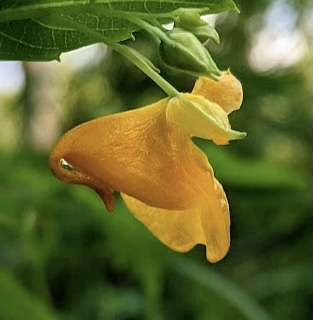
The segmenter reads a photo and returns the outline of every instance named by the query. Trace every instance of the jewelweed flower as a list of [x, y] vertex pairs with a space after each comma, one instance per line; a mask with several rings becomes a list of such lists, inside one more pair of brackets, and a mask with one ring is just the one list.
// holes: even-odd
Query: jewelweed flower
[[217, 144], [227, 144], [230, 139], [242, 139], [246, 134], [231, 130], [227, 115], [232, 110], [239, 108], [242, 100], [242, 89], [239, 81], [228, 72], [224, 72], [217, 82], [208, 78], [198, 78], [192, 93], [183, 93], [176, 97], [163, 99], [148, 106], [99, 118], [82, 124], [67, 132], [54, 147], [50, 157], [51, 170], [57, 178], [66, 182], [85, 185], [93, 189], [101, 196], [108, 211], [114, 210], [113, 191], [119, 191], [128, 208], [159, 240], [172, 249], [181, 252], [186, 252], [198, 244], [205, 244], [207, 260], [215, 262], [223, 258], [229, 249], [230, 241], [230, 219], [228, 201], [221, 185], [214, 176], [213, 170], [208, 161], [206, 156], [190, 139], [194, 136], [212, 140]]

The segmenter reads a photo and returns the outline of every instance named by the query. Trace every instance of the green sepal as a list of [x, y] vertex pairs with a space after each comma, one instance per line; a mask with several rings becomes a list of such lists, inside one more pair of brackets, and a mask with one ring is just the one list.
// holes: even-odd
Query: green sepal
[[160, 45], [160, 56], [163, 63], [170, 68], [192, 75], [196, 77], [204, 76], [216, 78], [222, 73], [217, 67], [208, 51], [206, 49], [196, 36], [192, 33], [180, 28], [174, 28], [167, 33], [168, 37], [170, 41], [162, 41]]

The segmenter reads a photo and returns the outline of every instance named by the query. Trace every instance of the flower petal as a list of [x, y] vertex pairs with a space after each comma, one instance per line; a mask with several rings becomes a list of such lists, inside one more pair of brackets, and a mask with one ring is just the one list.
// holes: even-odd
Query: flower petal
[[212, 140], [218, 145], [227, 144], [230, 140], [241, 139], [247, 135], [242, 132], [231, 130], [226, 112], [218, 105], [210, 101], [203, 97], [192, 94], [180, 94], [182, 95], [170, 99], [166, 113], [168, 121], [172, 122], [185, 128], [189, 132], [191, 136]]
[[219, 261], [225, 256], [229, 249], [230, 243], [230, 231], [229, 233], [230, 221], [228, 203], [224, 192], [221, 186], [215, 178], [214, 180], [214, 190], [206, 190], [208, 193], [206, 197], [202, 199], [193, 207], [183, 210], [167, 210], [149, 206], [138, 200], [125, 194], [121, 194], [127, 206], [136, 218], [140, 221], [163, 243], [173, 250], [180, 252], [185, 252], [190, 250], [197, 244], [202, 244], [206, 245], [206, 255], [208, 260], [213, 263]]
[[[94, 189], [101, 197], [109, 209], [113, 210], [112, 194], [114, 190], [128, 194], [151, 206], [174, 210], [182, 210], [190, 207], [201, 188], [197, 181], [199, 173], [198, 167], [203, 163], [199, 159], [205, 156], [196, 151], [188, 132], [179, 126], [169, 123], [166, 118], [166, 110], [169, 99], [164, 99], [147, 107], [137, 109], [92, 120], [74, 128], [65, 134], [56, 145], [50, 156], [50, 165], [53, 172], [60, 179], [67, 182], [86, 185]], [[60, 159], [64, 159], [74, 170], [66, 171], [60, 164]]]
[[208, 100], [217, 104], [222, 107], [227, 114], [239, 109], [242, 103], [243, 99], [243, 92], [242, 87], [240, 82], [237, 78], [233, 76], [229, 70], [226, 70], [218, 79], [218, 81], [208, 77], [201, 77], [197, 80], [193, 89], [192, 94], [198, 95], [202, 96]]

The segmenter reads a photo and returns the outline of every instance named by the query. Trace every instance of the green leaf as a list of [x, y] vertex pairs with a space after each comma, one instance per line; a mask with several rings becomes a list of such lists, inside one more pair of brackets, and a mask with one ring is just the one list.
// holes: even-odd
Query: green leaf
[[58, 59], [61, 53], [69, 51], [98, 42], [98, 40], [86, 34], [81, 29], [70, 28], [57, 18], [61, 17], [97, 32], [105, 38], [118, 42], [132, 38], [132, 32], [142, 29], [127, 19], [127, 15], [136, 15], [147, 20], [156, 18], [159, 22], [172, 21], [176, 15], [175, 11], [182, 8], [198, 10], [201, 14], [222, 12], [229, 10], [238, 10], [232, 0], [199, 0], [193, 1], [183, 0], [179, 1], [159, 0], [117, 0], [113, 1], [105, 0], [78, 0], [74, 1], [66, 0], [40, 0], [34, 1], [23, 0], [13, 2], [9, 1], [1, 2], [0, 7], [0, 60], [21, 60], [46, 61]]

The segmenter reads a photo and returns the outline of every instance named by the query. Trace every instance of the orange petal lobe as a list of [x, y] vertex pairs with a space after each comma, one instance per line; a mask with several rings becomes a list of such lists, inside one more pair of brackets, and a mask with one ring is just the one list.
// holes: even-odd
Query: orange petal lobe
[[193, 89], [192, 94], [198, 95], [202, 96], [208, 100], [217, 104], [228, 114], [234, 111], [239, 109], [242, 103], [243, 99], [243, 92], [241, 84], [239, 80], [231, 74], [229, 70], [222, 73], [222, 74], [217, 81], [211, 78], [205, 77], [201, 77], [197, 80]]
[[217, 183], [216, 191], [199, 200], [194, 206], [184, 210], [167, 210], [149, 206], [138, 200], [125, 194], [121, 194], [127, 206], [136, 218], [140, 221], [162, 242], [170, 248], [179, 252], [184, 252], [188, 251], [198, 244], [204, 244], [206, 247], [206, 255], [208, 260], [213, 263], [219, 261], [225, 256], [229, 249], [230, 243], [230, 237], [229, 233], [230, 221], [228, 205], [226, 197], [218, 182], [214, 178], [214, 183]]

